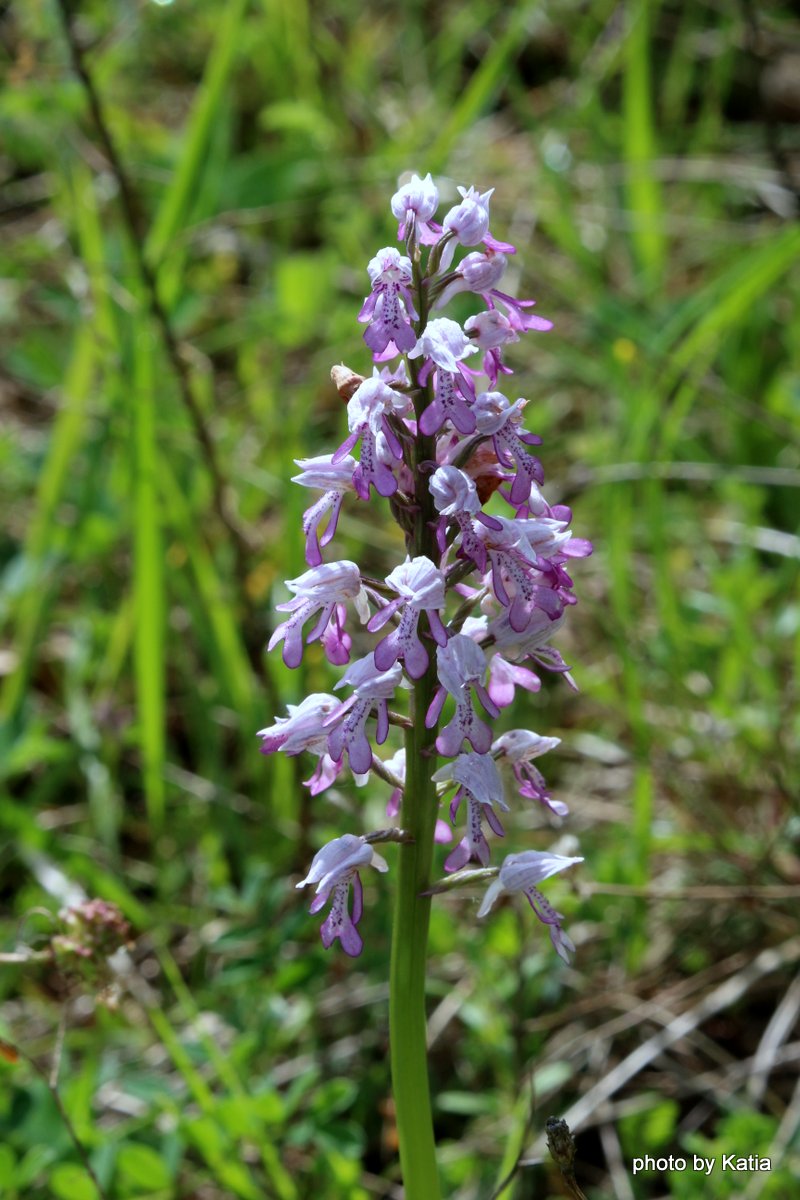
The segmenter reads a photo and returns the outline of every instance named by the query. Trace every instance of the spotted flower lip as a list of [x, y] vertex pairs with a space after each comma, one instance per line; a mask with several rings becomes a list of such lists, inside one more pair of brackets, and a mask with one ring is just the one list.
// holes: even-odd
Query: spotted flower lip
[[[360, 461], [353, 472], [352, 481], [356, 492], [362, 500], [368, 500], [371, 486], [381, 495], [388, 497], [397, 490], [397, 480], [384, 458], [402, 463], [403, 448], [389, 421], [389, 417], [402, 415], [409, 410], [410, 402], [408, 398], [390, 386], [381, 376], [377, 374], [361, 383], [348, 401], [347, 409], [350, 434], [331, 456], [331, 463], [336, 467], [360, 439], [361, 443]], [[387, 455], [379, 454], [378, 441], [381, 436]]]
[[369, 771], [372, 765], [372, 749], [366, 730], [366, 722], [374, 711], [376, 715], [375, 741], [379, 746], [385, 742], [389, 732], [388, 700], [392, 698], [402, 678], [402, 668], [396, 663], [389, 670], [381, 671], [376, 667], [373, 654], [369, 654], [351, 665], [334, 687], [349, 686], [353, 688], [353, 694], [332, 711], [326, 722], [332, 728], [328, 740], [328, 750], [332, 759], [338, 761], [347, 755], [352, 771], [357, 774]]
[[417, 556], [413, 560], [409, 558], [386, 577], [386, 585], [399, 594], [396, 599], [389, 602], [372, 617], [367, 627], [372, 632], [377, 631], [399, 612], [400, 616], [399, 626], [380, 641], [374, 651], [375, 666], [381, 670], [387, 670], [401, 658], [404, 662], [407, 672], [412, 679], [422, 678], [429, 664], [429, 655], [418, 633], [418, 625], [421, 614], [426, 611], [433, 639], [442, 646], [447, 643], [447, 634], [439, 614], [445, 603], [445, 581], [443, 573], [425, 556]]
[[481, 393], [477, 396], [474, 407], [478, 432], [492, 436], [498, 462], [502, 465], [516, 468], [516, 472], [509, 495], [510, 502], [516, 509], [526, 503], [534, 487], [543, 482], [544, 476], [540, 461], [528, 452], [527, 446], [541, 443], [540, 438], [519, 428], [524, 399], [520, 398], [513, 404], [499, 391]]
[[412, 270], [410, 258], [402, 255], [392, 246], [379, 251], [369, 263], [367, 268], [372, 286], [371, 294], [365, 299], [358, 320], [369, 325], [363, 337], [370, 350], [382, 356], [388, 350], [390, 358], [400, 352], [410, 350], [417, 338], [411, 321], [419, 319], [411, 296]]
[[449, 873], [460, 869], [473, 858], [486, 867], [490, 859], [490, 848], [483, 831], [482, 823], [484, 818], [496, 836], [504, 837], [504, 830], [494, 810], [508, 811], [502, 779], [491, 754], [462, 753], [451, 763], [446, 764], [432, 776], [437, 781], [454, 781], [459, 785], [450, 805], [450, 816], [454, 823], [462, 801], [467, 800], [467, 828], [464, 836], [448, 857], [444, 865], [445, 872]]
[[448, 644], [437, 652], [437, 663], [439, 682], [457, 700], [463, 698], [466, 686], [482, 680], [486, 672], [486, 659], [484, 653], [474, 641], [462, 634], [455, 634]]
[[437, 434], [447, 420], [462, 434], [473, 433], [477, 425], [471, 406], [474, 399], [474, 390], [468, 375], [461, 365], [464, 359], [479, 349], [455, 321], [445, 318], [430, 321], [409, 354], [409, 358], [424, 357], [425, 361], [418, 377], [420, 384], [425, 384], [430, 372], [434, 371], [434, 393], [432, 401], [421, 415], [420, 428], [425, 435]]
[[465, 740], [480, 754], [486, 754], [491, 744], [491, 729], [475, 712], [470, 689], [475, 690], [486, 712], [493, 717], [500, 715], [484, 686], [487, 665], [484, 652], [474, 640], [462, 634], [454, 634], [445, 645], [437, 648], [437, 669], [439, 686], [429, 707], [425, 721], [427, 727], [432, 728], [440, 717], [448, 692], [456, 702], [455, 714], [436, 738], [436, 748], [443, 756], [454, 756], [460, 752]]

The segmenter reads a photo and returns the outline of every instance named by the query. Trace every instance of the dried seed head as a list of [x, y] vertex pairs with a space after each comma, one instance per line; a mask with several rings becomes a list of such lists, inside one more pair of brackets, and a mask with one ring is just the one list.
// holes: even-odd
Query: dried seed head
[[364, 381], [364, 377], [358, 374], [344, 364], [337, 364], [331, 368], [331, 378], [341, 398], [345, 401], [349, 400]]

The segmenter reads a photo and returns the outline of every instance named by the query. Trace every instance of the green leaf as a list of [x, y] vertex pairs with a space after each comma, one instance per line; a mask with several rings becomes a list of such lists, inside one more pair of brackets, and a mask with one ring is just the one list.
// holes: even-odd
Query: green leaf
[[674, 1134], [680, 1110], [676, 1101], [669, 1099], [663, 1099], [653, 1096], [653, 1106], [642, 1112], [633, 1113], [620, 1117], [618, 1127], [623, 1146], [630, 1155], [641, 1152], [635, 1147], [646, 1147], [648, 1151], [657, 1150], [668, 1145]]
[[10, 1184], [13, 1182], [16, 1164], [16, 1156], [14, 1151], [10, 1145], [0, 1143], [0, 1181], [5, 1180]]
[[120, 1147], [117, 1162], [117, 1172], [120, 1182], [128, 1191], [132, 1188], [145, 1189], [149, 1192], [158, 1192], [170, 1188], [172, 1181], [172, 1173], [160, 1154], [152, 1148], [144, 1144], [129, 1142]]
[[94, 1184], [85, 1169], [75, 1164], [65, 1164], [58, 1164], [50, 1174], [49, 1185], [53, 1195], [61, 1200], [97, 1200], [97, 1191]]
[[446, 1091], [439, 1094], [436, 1100], [437, 1107], [442, 1111], [462, 1115], [471, 1115], [486, 1114], [495, 1111], [496, 1105], [496, 1099], [491, 1093]]
[[135, 657], [140, 742], [144, 772], [144, 787], [149, 817], [156, 830], [161, 829], [164, 814], [165, 696], [164, 560], [157, 494], [158, 473], [155, 406], [155, 353], [150, 333], [144, 322], [135, 332], [134, 361], [134, 455], [135, 459], [134, 586], [136, 604]]

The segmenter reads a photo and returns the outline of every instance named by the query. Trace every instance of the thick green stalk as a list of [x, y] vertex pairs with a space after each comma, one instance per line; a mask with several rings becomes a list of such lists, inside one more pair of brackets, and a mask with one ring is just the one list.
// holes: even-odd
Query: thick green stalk
[[436, 814], [435, 786], [430, 779], [435, 763], [431, 755], [432, 733], [424, 728], [424, 717], [436, 686], [430, 672], [415, 684], [412, 705], [412, 726], [406, 737], [406, 782], [402, 813], [402, 827], [414, 836], [414, 842], [400, 845], [390, 973], [390, 1028], [392, 1077], [404, 1188], [406, 1200], [438, 1200], [440, 1193], [436, 1162], [427, 1066], [425, 989], [428, 932], [431, 898], [420, 894], [429, 885]]
[[[425, 729], [425, 717], [437, 685], [435, 655], [431, 652], [431, 664], [423, 677], [414, 683], [410, 713], [412, 724], [406, 735], [406, 778], [401, 816], [402, 827], [413, 836], [414, 842], [400, 845], [390, 973], [390, 1029], [392, 1077], [405, 1200], [438, 1200], [441, 1195], [436, 1160], [427, 1066], [425, 985], [431, 897], [422, 895], [430, 883], [437, 805], [435, 785], [430, 779], [436, 767], [435, 730]], [[426, 555], [437, 563], [439, 556], [430, 522], [436, 516], [428, 486], [429, 476], [421, 471], [421, 465], [435, 457], [434, 439], [418, 434], [415, 445], [416, 514], [413, 541], [413, 555]], [[427, 322], [426, 299], [415, 262], [420, 331]], [[430, 400], [430, 384], [416, 401], [417, 417]], [[418, 382], [412, 368], [413, 383]]]

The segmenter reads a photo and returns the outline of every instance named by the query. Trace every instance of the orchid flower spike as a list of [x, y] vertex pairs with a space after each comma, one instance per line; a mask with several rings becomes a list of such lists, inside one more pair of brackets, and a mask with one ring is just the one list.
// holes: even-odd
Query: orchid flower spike
[[[339, 363], [331, 372], [344, 440], [331, 451], [297, 459], [294, 482], [314, 493], [301, 518], [307, 570], [285, 583], [291, 598], [277, 607], [284, 616], [269, 639], [270, 651], [280, 645], [285, 666], [299, 667], [306, 644], [320, 644], [308, 656], [309, 678], [325, 680], [321, 651], [341, 677], [278, 715], [259, 734], [263, 754], [311, 755], [313, 764], [305, 785], [314, 799], [331, 793], [346, 813], [343, 796], [352, 783], [386, 788], [387, 815], [398, 821], [401, 857], [419, 839], [429, 839], [422, 861], [464, 821], [443, 867], [451, 875], [471, 861], [488, 867], [494, 838], [515, 832], [506, 817], [516, 797], [563, 819], [568, 808], [549, 791], [537, 760], [559, 742], [519, 728], [498, 734], [491, 724], [523, 691], [539, 692], [543, 668], [575, 684], [554, 640], [576, 600], [571, 570], [592, 551], [590, 542], [573, 535], [571, 509], [545, 499], [539, 437], [525, 426], [526, 399], [500, 390], [512, 373], [517, 343], [530, 331], [548, 332], [552, 322], [533, 313], [535, 302], [502, 291], [513, 246], [490, 233], [491, 188], [459, 186], [457, 200], [439, 217], [439, 190], [431, 174], [407, 173], [390, 198], [400, 245], [381, 247], [366, 263], [370, 289], [357, 316], [374, 366], [370, 377]], [[331, 903], [320, 933], [325, 947], [338, 940], [349, 956], [361, 951], [362, 868], [388, 869], [369, 841], [348, 832], [320, 849], [302, 886], [315, 885], [314, 912]], [[546, 877], [578, 861], [533, 850], [507, 856], [479, 911], [483, 917], [503, 892], [525, 894], [563, 958], [572, 947], [558, 915], [536, 888]], [[381, 534], [370, 540], [370, 567], [345, 559], [325, 561], [346, 510], [385, 502], [397, 526], [395, 538]], [[403, 900], [397, 913], [411, 912], [421, 880], [405, 869], [397, 877]], [[470, 295], [474, 315], [458, 321], [444, 310], [462, 292]], [[437, 802], [447, 794], [450, 822], [434, 819]], [[368, 510], [361, 527], [374, 523]]]

